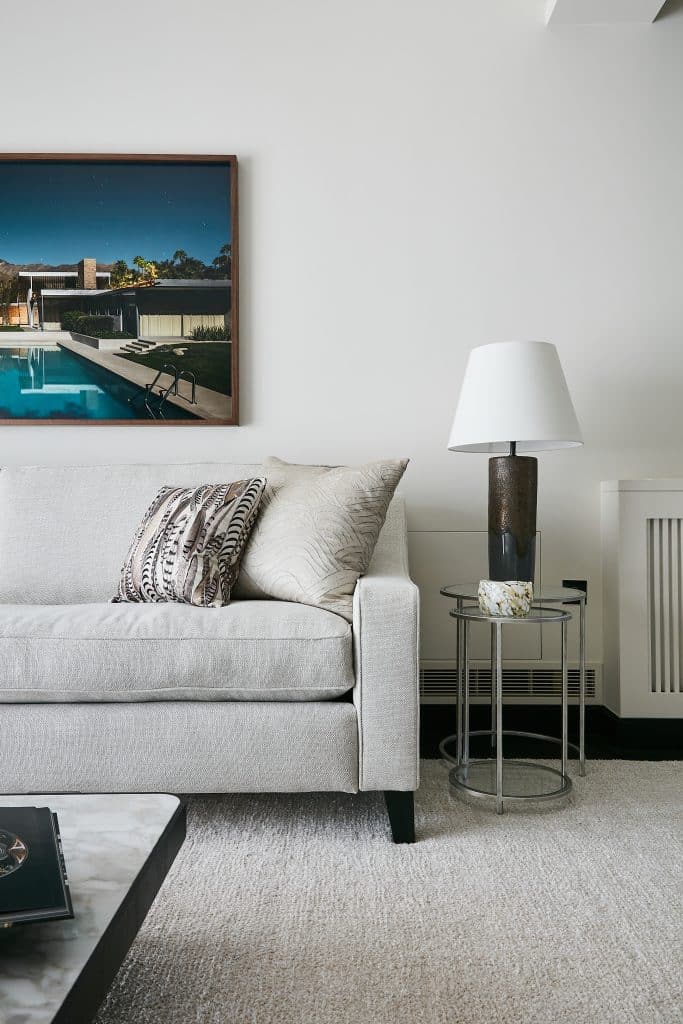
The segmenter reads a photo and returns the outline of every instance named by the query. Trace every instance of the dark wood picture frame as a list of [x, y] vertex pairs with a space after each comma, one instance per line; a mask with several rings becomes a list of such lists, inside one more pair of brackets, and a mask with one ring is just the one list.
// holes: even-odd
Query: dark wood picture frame
[[[155, 418], [148, 409], [145, 395], [149, 396], [149, 385], [136, 381], [128, 385], [130, 389], [139, 391], [146, 410], [143, 415], [132, 418], [69, 418], [67, 413], [55, 417], [27, 418], [2, 416], [7, 412], [0, 393], [0, 425], [69, 425], [90, 426], [115, 425], [138, 426], [170, 425], [177, 426], [230, 426], [239, 424], [239, 255], [237, 158], [233, 155], [159, 154], [92, 154], [70, 153], [49, 154], [41, 153], [0, 153], [0, 172], [7, 163], [25, 163], [29, 165], [37, 163], [74, 165], [85, 164], [177, 165], [186, 164], [191, 168], [198, 165], [225, 165], [228, 179], [230, 220], [229, 255], [229, 277], [227, 281], [228, 297], [227, 301], [228, 309], [224, 315], [229, 345], [229, 361], [225, 365], [230, 371], [229, 393], [226, 397], [225, 409], [218, 400], [203, 409], [200, 400], [193, 406], [189, 399], [194, 393], [190, 380], [176, 368], [176, 390], [164, 400], [163, 412]], [[167, 391], [174, 375], [169, 372], [158, 381], [152, 389], [152, 405], [157, 404], [156, 391]], [[0, 250], [0, 272], [3, 268], [3, 259], [12, 259], [12, 253]], [[80, 261], [93, 264], [92, 274], [99, 273], [94, 259]], [[215, 279], [213, 283], [215, 294], [220, 289], [219, 281]], [[80, 275], [86, 273], [78, 264], [79, 284], [83, 282]], [[175, 344], [178, 349], [184, 341], [182, 333]], [[21, 338], [23, 343], [26, 330], [23, 326]], [[201, 394], [202, 390], [197, 381], [197, 394]], [[132, 285], [136, 292], [140, 292], [140, 286]], [[133, 339], [143, 345], [138, 336]], [[174, 287], [178, 292], [181, 288], [180, 284]], [[156, 255], [150, 252], [150, 256], [153, 261]], [[19, 308], [20, 302], [11, 303]], [[139, 311], [135, 313], [140, 323]], [[76, 277], [75, 272], [71, 271], [71, 277]], [[35, 270], [35, 276], [40, 277], [39, 272]], [[34, 286], [31, 278], [31, 293]], [[156, 281], [152, 283], [173, 283]], [[126, 381], [119, 381], [122, 387]], [[184, 403], [189, 407], [185, 412]], [[169, 338], [168, 347], [172, 344]], [[157, 340], [154, 344], [162, 344]]]

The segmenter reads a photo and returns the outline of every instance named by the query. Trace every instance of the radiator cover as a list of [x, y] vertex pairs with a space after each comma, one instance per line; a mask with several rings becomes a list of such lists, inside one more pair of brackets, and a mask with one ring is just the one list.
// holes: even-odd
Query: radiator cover
[[602, 486], [602, 524], [605, 699], [609, 708], [622, 717], [683, 717], [683, 480], [636, 480], [604, 482]]

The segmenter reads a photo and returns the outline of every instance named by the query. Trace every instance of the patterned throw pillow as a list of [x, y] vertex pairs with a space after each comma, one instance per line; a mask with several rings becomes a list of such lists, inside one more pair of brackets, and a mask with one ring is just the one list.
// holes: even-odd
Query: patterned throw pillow
[[219, 485], [205, 485], [195, 488], [165, 486], [160, 490], [140, 523], [122, 569], [118, 593], [113, 602], [179, 602], [204, 607], [219, 607], [229, 603], [232, 588], [239, 572], [241, 557], [256, 517], [266, 481], [261, 477]]
[[267, 486], [260, 517], [245, 552], [235, 596], [257, 598], [268, 597], [314, 605], [352, 619], [352, 599], [357, 580], [367, 570], [394, 491], [407, 465], [407, 459], [370, 463], [356, 468], [292, 465], [270, 457], [264, 464]]

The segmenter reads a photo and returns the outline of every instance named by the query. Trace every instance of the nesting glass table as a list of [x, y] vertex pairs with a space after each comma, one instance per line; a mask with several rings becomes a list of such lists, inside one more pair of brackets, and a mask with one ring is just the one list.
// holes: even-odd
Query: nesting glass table
[[[476, 603], [478, 595], [478, 582], [445, 586], [440, 594], [456, 600], [456, 606], [450, 613], [456, 622], [457, 707], [457, 733], [445, 738], [440, 745], [442, 756], [453, 765], [449, 778], [455, 790], [495, 802], [497, 813], [503, 813], [505, 801], [533, 801], [564, 797], [572, 790], [568, 772], [568, 748], [572, 748], [578, 755], [580, 776], [585, 774], [585, 691], [586, 685], [585, 642], [585, 593], [578, 589], [547, 586], [536, 589], [530, 614], [525, 617], [494, 617], [483, 614]], [[556, 624], [560, 626], [562, 639], [561, 648], [561, 737], [503, 729], [502, 659], [503, 628], [521, 628], [526, 624]], [[489, 623], [491, 636], [491, 729], [470, 731], [470, 687], [469, 683], [470, 629], [472, 622]], [[568, 699], [567, 626], [573, 615], [564, 609], [548, 607], [548, 603], [564, 605], [579, 605], [579, 745], [570, 744], [568, 740]], [[503, 741], [505, 736], [525, 737], [558, 744], [561, 749], [560, 771], [538, 762], [503, 759]], [[496, 756], [476, 760], [470, 757], [470, 739], [474, 736], [489, 736]]]

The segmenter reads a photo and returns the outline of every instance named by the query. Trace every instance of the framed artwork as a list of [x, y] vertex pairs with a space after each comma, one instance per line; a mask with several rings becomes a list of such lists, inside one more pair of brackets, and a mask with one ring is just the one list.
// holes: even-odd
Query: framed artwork
[[238, 280], [237, 161], [235, 156], [31, 154], [0, 154], [0, 424], [234, 425], [238, 423]]

